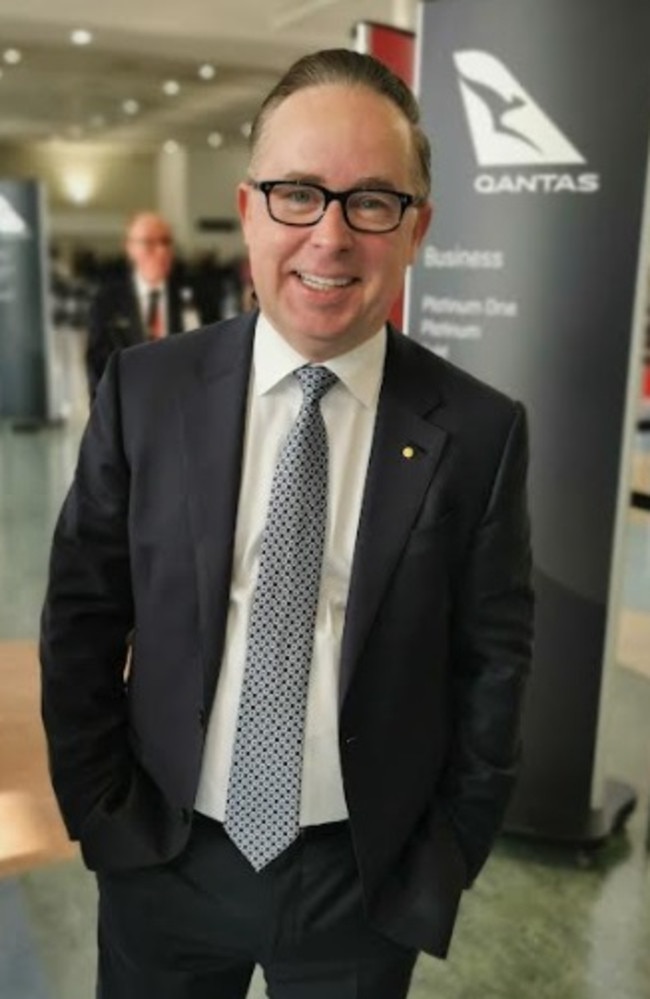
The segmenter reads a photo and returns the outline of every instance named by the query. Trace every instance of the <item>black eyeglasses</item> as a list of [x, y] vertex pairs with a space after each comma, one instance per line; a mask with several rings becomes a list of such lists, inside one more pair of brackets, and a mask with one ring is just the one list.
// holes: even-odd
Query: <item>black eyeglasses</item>
[[148, 249], [154, 249], [158, 247], [167, 248], [171, 247], [173, 245], [173, 241], [171, 237], [154, 237], [150, 238], [144, 237], [131, 237], [128, 242], [142, 246]]
[[249, 185], [264, 194], [269, 214], [274, 221], [291, 226], [306, 227], [316, 225], [324, 215], [330, 202], [340, 202], [346, 223], [355, 231], [371, 233], [388, 233], [398, 228], [408, 207], [422, 205], [425, 199], [417, 196], [388, 189], [364, 189], [356, 188], [335, 192], [320, 185], [295, 181], [274, 180], [260, 181], [248, 180]]

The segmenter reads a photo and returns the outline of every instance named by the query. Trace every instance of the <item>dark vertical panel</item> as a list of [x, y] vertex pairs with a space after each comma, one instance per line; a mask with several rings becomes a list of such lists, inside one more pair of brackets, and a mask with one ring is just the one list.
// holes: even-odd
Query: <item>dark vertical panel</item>
[[426, 128], [433, 142], [436, 216], [409, 289], [408, 332], [433, 350], [526, 403], [531, 423], [531, 499], [535, 540], [538, 619], [534, 669], [524, 726], [525, 754], [522, 776], [511, 812], [511, 826], [573, 837], [594, 826], [590, 809], [622, 455], [624, 451], [628, 380], [632, 364], [632, 329], [645, 191], [650, 110], [650, 3], [639, 0], [595, 0], [437, 0], [421, 5], [418, 86]]
[[0, 180], [0, 416], [33, 420], [45, 420], [48, 415], [48, 363], [43, 294], [44, 287], [41, 206], [39, 185], [34, 181]]

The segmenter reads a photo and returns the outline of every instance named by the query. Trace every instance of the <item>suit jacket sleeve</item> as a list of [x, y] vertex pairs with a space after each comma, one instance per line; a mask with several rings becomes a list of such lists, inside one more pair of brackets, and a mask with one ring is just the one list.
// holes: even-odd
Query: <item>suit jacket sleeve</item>
[[88, 314], [88, 336], [86, 350], [86, 367], [90, 397], [94, 398], [99, 381], [103, 373], [114, 346], [111, 341], [106, 326], [106, 312], [108, 304], [105, 293], [100, 289], [90, 303]]
[[100, 388], [81, 447], [77, 470], [54, 532], [49, 579], [41, 626], [42, 708], [49, 749], [52, 780], [69, 834], [78, 839], [85, 819], [99, 802], [108, 808], [126, 793], [132, 768], [128, 744], [128, 730], [124, 679], [128, 652], [128, 637], [134, 622], [127, 533], [129, 470], [121, 442], [117, 372], [118, 355], [113, 355]]
[[453, 690], [455, 726], [450, 757], [442, 785], [445, 809], [456, 831], [468, 865], [469, 882], [478, 874], [500, 827], [516, 773], [520, 752], [520, 721], [524, 688], [531, 659], [532, 631], [531, 551], [526, 491], [528, 452], [525, 410], [517, 404], [487, 505], [472, 537], [461, 568], [452, 631]]

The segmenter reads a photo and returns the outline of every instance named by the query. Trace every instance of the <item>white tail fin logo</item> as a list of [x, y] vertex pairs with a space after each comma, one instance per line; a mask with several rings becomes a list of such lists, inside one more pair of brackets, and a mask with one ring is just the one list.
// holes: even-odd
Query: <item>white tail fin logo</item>
[[585, 164], [585, 159], [499, 60], [483, 51], [463, 51], [454, 54], [461, 92], [477, 160], [480, 167], [564, 164]]
[[0, 235], [26, 236], [29, 235], [29, 230], [27, 225], [24, 220], [5, 197], [0, 194]]

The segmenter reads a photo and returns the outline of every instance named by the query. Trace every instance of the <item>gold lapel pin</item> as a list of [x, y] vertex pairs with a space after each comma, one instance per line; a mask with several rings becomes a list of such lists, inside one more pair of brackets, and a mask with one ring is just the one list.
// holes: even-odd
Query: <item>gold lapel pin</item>
[[402, 455], [405, 459], [409, 460], [415, 457], [415, 450], [411, 445], [403, 447], [402, 451]]

